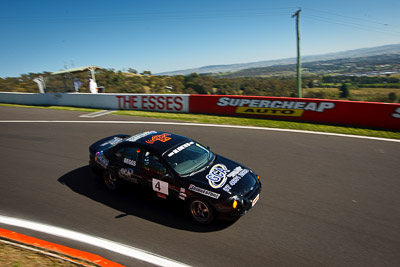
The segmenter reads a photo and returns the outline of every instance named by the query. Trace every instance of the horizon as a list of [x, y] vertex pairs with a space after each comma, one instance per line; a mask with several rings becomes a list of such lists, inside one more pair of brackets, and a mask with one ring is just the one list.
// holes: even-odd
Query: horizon
[[[235, 63], [229, 64], [224, 64], [208, 65], [197, 67], [185, 69], [166, 71], [168, 72], [153, 73], [150, 69], [149, 71], [154, 75], [168, 75], [169, 73], [182, 72], [190, 70], [200, 69], [205, 68], [221, 66], [230, 66], [244, 64], [260, 63], [263, 62], [278, 61], [296, 59], [296, 57], [287, 57], [289, 58], [284, 58], [269, 60], [263, 60], [252, 62]], [[334, 52], [319, 54], [307, 55], [301, 56], [301, 58], [312, 57], [325, 56], [337, 54], [344, 53], [366, 49], [370, 49], [379, 48], [390, 46], [400, 46], [400, 42], [396, 44], [390, 44], [379, 46], [368, 47], [364, 47], [348, 50]], [[65, 68], [63, 69], [55, 70], [55, 71], [29, 72], [35, 74], [47, 72], [55, 72], [65, 70]], [[1, 78], [16, 78], [30, 73], [22, 73], [17, 76], [0, 77]], [[103, 69], [112, 69], [116, 71], [128, 72], [128, 70], [118, 70], [111, 68], [106, 68], [101, 66], [97, 66]], [[86, 66], [77, 66], [68, 68], [69, 69], [85, 67]], [[321, 61], [318, 59], [314, 60], [317, 61]], [[87, 66], [92, 66], [91, 64]], [[326, 59], [329, 60], [331, 59]], [[324, 61], [326, 60], [321, 60]]]
[[295, 20], [291, 16], [301, 7], [300, 23], [301, 49], [302, 57], [338, 53], [352, 50], [398, 44], [400, 43], [400, 19], [396, 12], [400, 7], [400, 2], [392, 0], [374, 1], [347, 1], [341, 0], [334, 3], [327, 3], [314, 0], [290, 0], [277, 3], [266, 3], [260, 0], [240, 1], [204, 1], [200, 3], [185, 2], [176, 0], [167, 2], [157, 0], [142, 2], [117, 0], [110, 4], [108, 1], [69, 1], [68, 4], [51, 1], [42, 1], [38, 3], [22, 0], [5, 3], [0, 11], [0, 25], [3, 35], [0, 45], [0, 77], [17, 77], [23, 74], [49, 72], [81, 66], [96, 65], [107, 69], [124, 70], [131, 68], [141, 72], [164, 73], [210, 66], [239, 64], [296, 58], [296, 43]]
[[[222, 64], [210, 65], [202, 66], [195, 68], [191, 68], [179, 70], [167, 71], [169, 72], [156, 73], [156, 75], [161, 75], [165, 73], [172, 73], [176, 72], [189, 70], [194, 69], [198, 69], [210, 67], [221, 66], [227, 66], [243, 64], [259, 63], [263, 62], [278, 61], [294, 59], [298, 58], [295, 55], [294, 57], [290, 57], [277, 59], [269, 60], [263, 60], [252, 62], [235, 63], [231, 64]], [[394, 46], [400, 46], [400, 42], [395, 44], [390, 44], [379, 46], [368, 47], [364, 47], [348, 50], [346, 50], [334, 52], [320, 54], [306, 55], [302, 55], [301, 58], [312, 57], [325, 56], [337, 54], [344, 53], [366, 49], [381, 48], [381, 47]], [[315, 61], [319, 61], [318, 59]]]

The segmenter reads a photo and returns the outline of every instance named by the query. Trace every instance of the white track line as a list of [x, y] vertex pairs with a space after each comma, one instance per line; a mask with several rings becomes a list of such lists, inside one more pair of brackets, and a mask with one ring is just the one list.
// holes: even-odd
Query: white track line
[[270, 131], [274, 131], [287, 132], [300, 133], [320, 135], [332, 136], [353, 138], [362, 139], [381, 141], [392, 142], [396, 142], [400, 143], [400, 140], [396, 139], [382, 138], [376, 137], [362, 136], [342, 134], [312, 131], [298, 130], [287, 129], [271, 128], [248, 126], [224, 125], [209, 124], [193, 123], [165, 122], [138, 121], [70, 121], [48, 120], [0, 120], [0, 123], [88, 123], [111, 124], [140, 124], [163, 125], [191, 126], [212, 127], [227, 128], [248, 129]]
[[99, 111], [87, 114], [81, 115], [79, 117], [89, 118], [93, 118], [109, 114], [114, 112], [114, 110], [103, 110]]
[[127, 256], [133, 258], [159, 266], [184, 267], [190, 266], [174, 260], [142, 250], [123, 244], [97, 237], [58, 227], [16, 218], [0, 215], [0, 223], [16, 226], [56, 236], [81, 242]]

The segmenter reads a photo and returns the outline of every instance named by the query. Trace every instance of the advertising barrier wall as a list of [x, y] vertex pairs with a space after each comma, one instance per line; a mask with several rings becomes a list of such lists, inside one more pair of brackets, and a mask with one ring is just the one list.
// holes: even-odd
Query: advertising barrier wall
[[141, 94], [95, 94], [73, 93], [51, 93], [41, 94], [19, 93], [6, 93], [0, 92], [0, 102], [4, 103], [34, 105], [49, 105], [68, 106], [92, 108], [105, 109], [126, 109], [150, 111], [171, 112], [180, 112], [185, 113], [189, 112], [188, 99], [190, 95], [178, 94], [153, 94], [149, 95]]
[[400, 130], [400, 104], [347, 101], [294, 98], [270, 97], [242, 96], [212, 95], [190, 95], [189, 104], [189, 113], [216, 114], [220, 115], [239, 116], [298, 121], [350, 126], [378, 128], [396, 130]]
[[400, 104], [365, 102], [330, 100], [295, 98], [271, 97], [243, 96], [215, 95], [158, 94], [94, 94], [72, 93], [53, 93], [41, 94], [0, 92], [0, 102], [5, 103], [31, 105], [53, 105], [83, 107], [103, 109], [120, 109], [184, 113], [194, 113], [261, 118], [309, 122], [360, 127], [378, 128], [392, 130], [400, 130]]

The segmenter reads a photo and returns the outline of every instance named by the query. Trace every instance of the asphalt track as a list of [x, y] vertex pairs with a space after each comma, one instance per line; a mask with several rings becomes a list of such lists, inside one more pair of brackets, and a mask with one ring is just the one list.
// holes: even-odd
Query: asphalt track
[[[141, 118], [110, 115], [93, 118], [81, 118], [82, 112], [61, 111], [8, 107], [0, 107], [0, 121], [11, 120], [45, 120], [51, 122], [0, 122], [0, 214], [61, 227], [128, 245], [154, 253], [194, 266], [400, 266], [400, 143], [356, 138], [263, 130], [176, 125], [95, 123], [80, 123], [71, 121], [145, 121]], [[100, 181], [87, 166], [89, 144], [102, 137], [118, 133], [135, 133], [151, 129], [172, 132], [188, 136], [210, 147], [214, 152], [225, 155], [246, 165], [259, 173], [263, 183], [263, 190], [259, 201], [252, 211], [235, 223], [219, 223], [208, 227], [196, 225], [186, 216], [178, 202], [158, 199], [137, 188], [128, 188], [119, 194], [107, 191]], [[0, 224], [4, 228], [93, 253], [127, 266], [148, 266], [148, 264], [102, 249], [24, 229]], [[145, 119], [154, 122], [161, 122], [165, 120]], [[65, 123], [52, 121], [70, 121]]]

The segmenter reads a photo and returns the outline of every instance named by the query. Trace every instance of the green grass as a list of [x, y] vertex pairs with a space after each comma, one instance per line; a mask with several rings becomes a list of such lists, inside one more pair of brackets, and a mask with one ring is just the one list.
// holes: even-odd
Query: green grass
[[[354, 135], [375, 137], [395, 139], [400, 139], [400, 131], [392, 131], [378, 130], [363, 128], [344, 127], [338, 126], [324, 125], [308, 123], [294, 122], [273, 120], [249, 118], [244, 118], [195, 114], [168, 113], [122, 110], [118, 110], [111, 114], [141, 117], [166, 119], [187, 122], [211, 124], [228, 125], [253, 126], [258, 127], [274, 128], [300, 130], [332, 133]], [[96, 109], [76, 108], [71, 107], [51, 106], [46, 107], [14, 105], [4, 104], [0, 104], [0, 106], [9, 106], [43, 108], [57, 110], [66, 110], [86, 112], [100, 111]]]
[[99, 109], [83, 108], [76, 107], [58, 106], [42, 106], [24, 105], [10, 104], [0, 103], [0, 106], [17, 107], [35, 108], [42, 109], [61, 110], [75, 111], [86, 112], [94, 112], [99, 111]]

